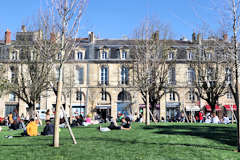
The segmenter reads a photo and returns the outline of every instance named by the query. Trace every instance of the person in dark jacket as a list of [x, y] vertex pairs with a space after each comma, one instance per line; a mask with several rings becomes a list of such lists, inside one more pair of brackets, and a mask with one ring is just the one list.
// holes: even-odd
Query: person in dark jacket
[[52, 122], [50, 120], [46, 120], [46, 126], [44, 128], [43, 132], [41, 132], [41, 135], [53, 135], [54, 133], [54, 125], [50, 123]]

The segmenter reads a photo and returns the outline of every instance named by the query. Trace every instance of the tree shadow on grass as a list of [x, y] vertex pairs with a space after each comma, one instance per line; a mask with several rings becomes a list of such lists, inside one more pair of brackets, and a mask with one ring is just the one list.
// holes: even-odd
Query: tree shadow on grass
[[208, 149], [215, 149], [220, 150], [233, 151], [232, 149], [224, 147], [219, 146], [205, 145], [194, 144], [180, 143], [169, 143], [153, 142], [140, 141], [135, 139], [133, 140], [125, 140], [117, 138], [101, 137], [93, 137], [89, 138], [80, 138], [80, 141], [91, 141], [110, 142], [126, 144], [141, 144], [145, 146], [146, 145], [154, 145], [167, 147], [165, 146], [179, 146], [194, 147]]
[[152, 129], [158, 129], [158, 131], [153, 132], [157, 134], [177, 135], [195, 136], [198, 137], [209, 139], [220, 142], [220, 143], [225, 144], [232, 146], [237, 146], [237, 141], [236, 128], [232, 127], [221, 126], [201, 125], [166, 125], [162, 126], [158, 125], [159, 126], [150, 126], [142, 128], [147, 130]]

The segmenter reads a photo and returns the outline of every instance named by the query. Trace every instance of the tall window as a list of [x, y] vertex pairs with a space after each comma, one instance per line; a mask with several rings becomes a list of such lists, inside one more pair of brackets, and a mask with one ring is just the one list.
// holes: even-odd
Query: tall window
[[168, 56], [168, 60], [173, 60], [174, 58], [174, 53], [173, 52], [169, 52]]
[[188, 68], [187, 74], [188, 82], [189, 83], [193, 83], [195, 80], [195, 72], [193, 68]]
[[17, 60], [17, 53], [18, 52], [14, 51], [12, 53], [11, 59], [13, 60]]
[[76, 76], [76, 80], [78, 84], [83, 84], [84, 82], [84, 70], [81, 66], [81, 68], [77, 68], [76, 73], [77, 71]]
[[59, 80], [60, 68], [61, 67], [57, 67], [56, 70], [56, 80]]
[[11, 76], [10, 74], [10, 79], [11, 83], [17, 82], [16, 81], [16, 69], [13, 67], [11, 67], [10, 70], [11, 74], [10, 72]]
[[171, 84], [176, 84], [176, 77], [175, 68], [173, 67], [171, 67], [168, 72], [168, 83]]
[[194, 92], [190, 91], [189, 94], [189, 100], [191, 101], [195, 101], [195, 96]]
[[102, 66], [101, 69], [101, 84], [106, 84], [107, 86], [108, 82], [108, 68], [106, 66]]
[[193, 54], [194, 53], [190, 52], [188, 54], [188, 60], [192, 60], [193, 58]]
[[125, 51], [123, 51], [121, 57], [121, 59], [126, 59], [127, 56], [127, 52]]
[[82, 52], [78, 52], [77, 55], [77, 60], [82, 60], [83, 58], [83, 53]]
[[101, 55], [101, 59], [107, 59], [107, 52], [106, 51], [102, 51]]
[[9, 101], [16, 101], [16, 95], [14, 93], [10, 93], [9, 96]]
[[212, 53], [210, 52], [207, 53], [208, 59], [209, 60], [213, 59], [212, 58]]
[[169, 100], [174, 101], [175, 101], [175, 93], [174, 92], [170, 92], [169, 96], [170, 94]]
[[232, 80], [232, 72], [230, 68], [226, 68], [225, 73], [225, 79], [226, 83], [230, 84]]
[[208, 68], [207, 71], [207, 80], [211, 80], [210, 81], [214, 80], [213, 72], [213, 68]]
[[77, 91], [76, 94], [76, 100], [81, 101], [82, 101], [82, 92], [81, 91]]
[[129, 78], [129, 72], [128, 68], [123, 66], [121, 69], [121, 84], [128, 84]]
[[103, 101], [107, 101], [107, 92], [103, 90], [102, 89], [101, 95], [102, 93], [101, 100]]
[[62, 56], [61, 52], [60, 54], [59, 52], [57, 55], [57, 60], [61, 60]]
[[232, 99], [232, 94], [230, 90], [229, 90], [226, 95], [227, 95], [227, 99]]

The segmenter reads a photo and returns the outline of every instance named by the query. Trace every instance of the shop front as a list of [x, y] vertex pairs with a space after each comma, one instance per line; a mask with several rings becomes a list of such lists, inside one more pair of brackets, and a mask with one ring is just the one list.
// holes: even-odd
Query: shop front
[[166, 120], [169, 121], [174, 121], [174, 120], [179, 113], [180, 115], [180, 107], [181, 103], [179, 102], [166, 102]]
[[105, 122], [109, 121], [111, 116], [111, 106], [109, 105], [97, 105], [96, 107], [96, 111], [99, 118], [100, 119], [104, 121]]

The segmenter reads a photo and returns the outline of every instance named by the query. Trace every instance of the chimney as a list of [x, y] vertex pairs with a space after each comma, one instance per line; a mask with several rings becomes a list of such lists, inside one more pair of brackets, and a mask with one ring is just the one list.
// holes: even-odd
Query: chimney
[[201, 43], [202, 38], [200, 33], [198, 33], [197, 36], [197, 41], [200, 45]]
[[196, 40], [196, 33], [194, 31], [192, 34], [192, 42], [195, 42]]
[[228, 41], [228, 34], [223, 34], [223, 39], [224, 41]]
[[50, 33], [50, 41], [52, 42], [56, 42], [56, 35], [54, 33]]
[[7, 31], [5, 33], [5, 44], [7, 45], [11, 44], [11, 33], [7, 28]]
[[95, 37], [93, 32], [89, 32], [88, 34], [88, 38], [89, 42], [94, 43], [95, 41]]
[[159, 40], [159, 31], [157, 31], [152, 34], [152, 38], [155, 40]]
[[22, 25], [21, 28], [22, 32], [26, 32], [26, 29], [25, 25]]

